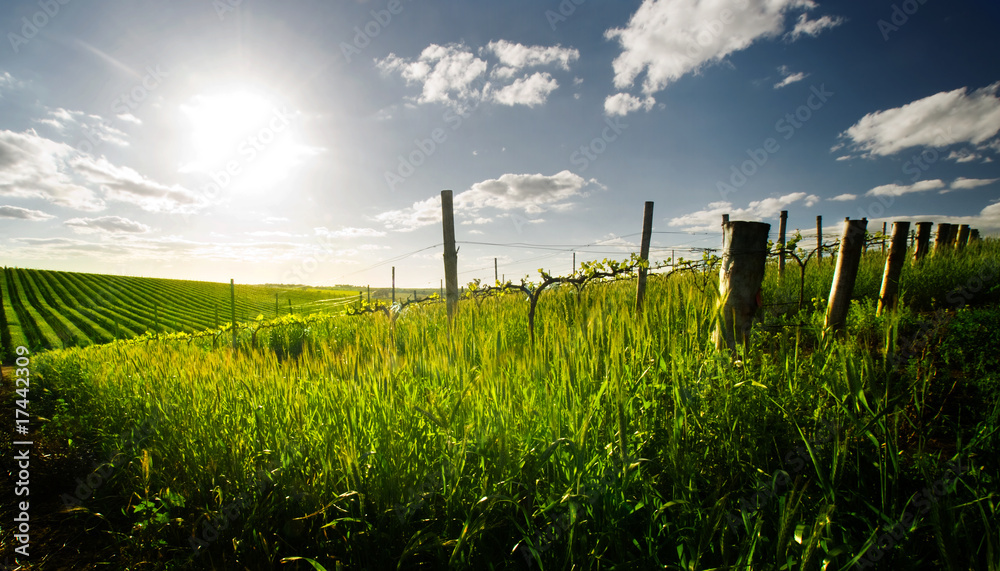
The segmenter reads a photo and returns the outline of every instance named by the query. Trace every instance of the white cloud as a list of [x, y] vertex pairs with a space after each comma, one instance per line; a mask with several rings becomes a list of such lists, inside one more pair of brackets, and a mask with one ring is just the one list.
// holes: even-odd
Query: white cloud
[[525, 76], [516, 80], [493, 94], [493, 99], [497, 102], [508, 106], [521, 105], [532, 107], [545, 103], [549, 94], [558, 88], [558, 82], [547, 73], [537, 72], [529, 76]]
[[[491, 101], [509, 106], [518, 105], [534, 106], [545, 103], [549, 94], [560, 86], [548, 71], [526, 74], [510, 83], [506, 83], [528, 67], [552, 66], [569, 71], [571, 63], [579, 59], [579, 50], [557, 46], [528, 46], [499, 39], [478, 50], [481, 56], [495, 55], [500, 62], [490, 67], [486, 60], [476, 56], [470, 48], [463, 44], [450, 44], [445, 46], [430, 44], [415, 61], [392, 54], [376, 62], [376, 66], [384, 73], [397, 73], [410, 84], [421, 84], [421, 94], [413, 100], [419, 104], [442, 103], [461, 110], [483, 101]], [[499, 85], [490, 82], [487, 78], [499, 81]]]
[[791, 72], [789, 68], [784, 65], [778, 68], [779, 72], [783, 76], [782, 80], [774, 85], [774, 89], [779, 89], [804, 79], [810, 75], [803, 72]]
[[421, 52], [420, 56], [414, 61], [407, 60], [392, 54], [381, 60], [376, 60], [377, 67], [385, 73], [398, 72], [409, 84], [416, 83], [422, 85], [422, 94], [415, 100], [419, 103], [442, 103], [458, 106], [471, 100], [480, 99], [483, 91], [475, 82], [486, 73], [487, 62], [478, 58], [463, 44], [452, 44], [445, 46], [431, 44]]
[[605, 113], [610, 116], [624, 116], [631, 112], [641, 109], [648, 111], [652, 108], [655, 103], [655, 99], [651, 96], [641, 100], [636, 96], [626, 93], [617, 93], [606, 98], [605, 103]]
[[366, 237], [381, 237], [386, 235], [385, 232], [371, 228], [363, 228], [347, 227], [332, 231], [324, 227], [314, 228], [314, 232], [318, 235], [327, 237], [344, 239]]
[[74, 218], [65, 221], [63, 224], [80, 233], [93, 233], [97, 232], [112, 233], [117, 233], [140, 234], [149, 232], [152, 229], [147, 225], [125, 218], [118, 216], [104, 216], [96, 218]]
[[883, 185], [873, 188], [866, 193], [866, 196], [901, 196], [907, 194], [937, 190], [945, 187], [944, 181], [938, 179], [920, 181], [910, 185], [903, 185], [895, 183]]
[[846, 20], [845, 18], [825, 15], [815, 20], [809, 20], [806, 12], [799, 15], [795, 28], [785, 36], [793, 41], [804, 35], [815, 37], [819, 35], [823, 30], [829, 29], [843, 24]]
[[830, 201], [836, 201], [843, 202], [855, 200], [858, 196], [855, 194], [845, 193], [833, 197], [828, 199]]
[[0, 206], [0, 218], [9, 219], [17, 219], [31, 221], [40, 221], [54, 218], [54, 216], [41, 211], [22, 208], [8, 205]]
[[[913, 147], [942, 148], [953, 144], [968, 143], [979, 149], [990, 148], [994, 150], [996, 141], [989, 142], [1000, 130], [1000, 98], [996, 97], [1000, 86], [1000, 82], [968, 93], [966, 86], [949, 92], [942, 92], [920, 99], [900, 107], [869, 113], [839, 136], [853, 144], [855, 149], [869, 156], [888, 156]], [[947, 156], [958, 160], [967, 155], [966, 151]]]
[[731, 202], [725, 201], [709, 203], [705, 209], [672, 219], [667, 223], [671, 226], [680, 226], [689, 231], [702, 231], [715, 232], [720, 231], [721, 223], [723, 214], [729, 214], [731, 220], [759, 221], [768, 218], [774, 218], [790, 205], [802, 201], [807, 208], [819, 201], [819, 197], [802, 192], [797, 192], [777, 197], [772, 197], [757, 201], [750, 202], [746, 208], [735, 208]]
[[106, 199], [134, 204], [145, 210], [152, 212], [172, 212], [177, 213], [192, 212], [207, 205], [206, 200], [195, 192], [178, 185], [168, 186], [151, 180], [130, 168], [113, 165], [105, 157], [95, 158], [84, 154], [69, 161], [75, 172], [90, 184], [99, 186]]
[[[810, 10], [816, 7], [814, 0], [678, 0], [670, 1], [644, 0], [625, 27], [609, 29], [605, 33], [606, 38], [619, 41], [622, 51], [613, 62], [615, 88], [621, 90], [632, 87], [640, 75], [645, 73], [641, 90], [647, 96], [654, 94], [685, 75], [698, 72], [704, 67], [721, 61], [731, 54], [746, 49], [758, 40], [779, 37], [786, 29], [786, 16], [789, 12]], [[801, 20], [793, 30], [819, 32], [823, 26], [829, 27], [825, 17], [815, 21]]]
[[572, 48], [563, 48], [559, 45], [553, 46], [527, 46], [517, 43], [513, 43], [506, 40], [501, 40], [488, 43], [487, 50], [492, 51], [498, 58], [503, 66], [508, 66], [516, 71], [528, 67], [555, 65], [568, 72], [571, 63], [579, 59], [579, 51]]
[[[590, 187], [602, 188], [593, 178], [589, 181], [572, 172], [564, 170], [554, 175], [530, 174], [505, 174], [497, 178], [476, 183], [469, 189], [454, 196], [456, 216], [471, 217], [474, 223], [485, 223], [493, 219], [481, 214], [482, 209], [490, 208], [503, 211], [507, 214], [513, 211], [535, 214], [549, 210], [564, 211], [572, 208], [576, 204], [575, 200], [590, 196]], [[411, 231], [421, 227], [437, 224], [441, 221], [440, 196], [436, 196], [417, 202], [407, 208], [385, 212], [376, 216], [376, 220], [384, 224], [388, 229], [398, 231]]]
[[39, 119], [34, 119], [34, 122], [45, 125], [57, 130], [64, 136], [73, 140], [81, 141], [81, 146], [85, 144], [91, 146], [105, 143], [109, 143], [122, 147], [129, 146], [127, 134], [113, 126], [107, 121], [98, 115], [88, 114], [81, 111], [58, 108], [46, 108], [46, 117]]
[[951, 183], [948, 190], [941, 191], [942, 194], [952, 191], [978, 188], [984, 186], [990, 185], [1000, 180], [996, 178], [992, 179], [973, 179], [962, 177], [960, 177]]
[[0, 195], [23, 198], [41, 198], [57, 205], [84, 211], [96, 211], [104, 208], [104, 203], [99, 199], [94, 191], [74, 181], [69, 163], [78, 152], [69, 146], [37, 135], [33, 130], [20, 133], [0, 130]]

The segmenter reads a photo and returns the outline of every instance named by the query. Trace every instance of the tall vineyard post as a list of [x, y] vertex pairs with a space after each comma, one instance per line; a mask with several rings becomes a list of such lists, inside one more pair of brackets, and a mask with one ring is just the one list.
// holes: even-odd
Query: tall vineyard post
[[778, 248], [778, 265], [779, 275], [783, 276], [785, 269], [785, 255], [786, 231], [788, 211], [783, 209], [780, 213], [779, 229]]
[[876, 315], [880, 315], [885, 311], [890, 311], [894, 309], [898, 298], [899, 280], [906, 257], [907, 249], [907, 240], [909, 232], [910, 222], [893, 222], [892, 238], [889, 253], [886, 260], [882, 284], [878, 302]]
[[237, 346], [237, 330], [236, 307], [235, 284], [234, 279], [231, 279], [230, 288], [231, 311], [232, 345], [234, 352]]
[[817, 215], [816, 220], [817, 242], [817, 265], [821, 265], [822, 261], [823, 253], [822, 242], [823, 244], [822, 223], [822, 215]]
[[642, 226], [642, 234], [640, 252], [640, 264], [638, 272], [635, 306], [637, 315], [642, 312], [646, 286], [653, 217], [654, 202], [648, 200], [644, 206], [644, 210]]
[[441, 194], [442, 220], [444, 247], [444, 254], [445, 278], [447, 289], [446, 303], [449, 323], [451, 323], [457, 309], [459, 296], [458, 287], [457, 254], [455, 234], [453, 203], [453, 190], [442, 190]]
[[846, 324], [846, 320], [855, 281], [859, 270], [862, 253], [866, 235], [867, 219], [855, 220], [845, 219], [845, 224], [829, 299], [825, 322], [825, 326], [834, 331], [841, 331]]

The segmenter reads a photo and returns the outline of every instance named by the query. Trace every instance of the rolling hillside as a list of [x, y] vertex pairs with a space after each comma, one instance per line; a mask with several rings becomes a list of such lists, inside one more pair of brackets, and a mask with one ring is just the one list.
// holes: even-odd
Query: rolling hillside
[[[13, 268], [4, 268], [0, 284], [2, 310], [0, 314], [0, 339], [5, 363], [13, 347], [21, 345], [37, 350], [105, 343], [117, 338], [131, 338], [150, 332], [193, 332], [217, 327], [229, 323], [232, 313], [230, 284]], [[352, 291], [302, 287], [266, 285], [259, 286], [235, 285], [235, 309], [237, 321], [251, 320], [262, 314], [268, 318], [290, 313], [309, 314], [341, 307], [357, 298]]]

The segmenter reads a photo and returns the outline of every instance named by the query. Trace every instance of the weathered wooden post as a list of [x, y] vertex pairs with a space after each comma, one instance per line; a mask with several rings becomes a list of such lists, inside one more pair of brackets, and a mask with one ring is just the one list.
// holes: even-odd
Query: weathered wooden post
[[929, 240], [931, 232], [932, 222], [928, 222], [917, 222], [917, 227], [916, 246], [914, 254], [914, 262], [918, 261], [926, 256], [929, 244]]
[[576, 254], [574, 251], [572, 255], [573, 261], [572, 259], [573, 264], [572, 268], [574, 276], [576, 273]]
[[494, 261], [495, 279], [495, 283], [499, 281], [498, 264], [498, 260], [495, 256]]
[[959, 225], [955, 224], [949, 224], [949, 232], [946, 245], [950, 249], [954, 249], [956, 244], [959, 230]]
[[371, 302], [370, 285], [368, 285], [366, 286], [367, 292], [367, 301], [370, 305]]
[[886, 248], [886, 239], [887, 223], [883, 221], [882, 225], [882, 229], [881, 234], [882, 234], [881, 247], [881, 252], [885, 254]]
[[[640, 258], [648, 264], [653, 218], [653, 211], [654, 203], [651, 201], [645, 201], [642, 227], [642, 235], [640, 247]], [[637, 315], [642, 312], [645, 292], [648, 269], [645, 267], [639, 267], [635, 305]]]
[[715, 337], [717, 349], [727, 348], [734, 352], [738, 343], [745, 345], [748, 340], [753, 317], [760, 306], [760, 296], [768, 252], [767, 243], [770, 225], [758, 222], [737, 221], [727, 222], [724, 228], [724, 242], [726, 246], [723, 252], [720, 274], [720, 292], [721, 314]]
[[972, 229], [970, 232], [970, 240], [971, 242], [975, 242], [980, 240], [980, 231], [977, 229]]
[[232, 344], [234, 351], [237, 346], [237, 329], [236, 314], [235, 291], [234, 279], [231, 279], [231, 313], [232, 335]]
[[783, 209], [780, 213], [778, 249], [778, 264], [779, 274], [783, 275], [785, 267], [785, 254], [786, 234], [786, 230], [788, 211]]
[[885, 311], [890, 311], [894, 309], [898, 298], [898, 285], [901, 272], [906, 257], [907, 243], [910, 223], [907, 221], [893, 223], [892, 238], [889, 253], [886, 260], [883, 278], [877, 309], [877, 315], [881, 315]]
[[968, 242], [970, 231], [970, 226], [967, 224], [963, 224], [959, 226], [956, 248], [960, 250], [966, 246]]
[[823, 251], [822, 216], [817, 215], [816, 219], [817, 239], [817, 265], [821, 264], [823, 256]]
[[392, 269], [391, 286], [391, 292], [392, 290], [391, 296], [392, 304], [395, 304], [396, 299], [395, 292], [395, 268], [393, 265]]
[[855, 220], [845, 219], [845, 225], [837, 259], [837, 263], [833, 279], [825, 322], [826, 327], [835, 331], [841, 330], [845, 325], [855, 281], [858, 273], [863, 247], [865, 242], [867, 219]]
[[950, 224], [944, 223], [939, 223], [937, 227], [937, 231], [935, 239], [934, 251], [935, 255], [939, 255], [943, 252], [947, 245], [947, 242], [950, 231]]
[[453, 190], [442, 190], [441, 195], [444, 249], [445, 276], [447, 297], [447, 313], [450, 324], [457, 309], [459, 295], [458, 288], [457, 251], [455, 241], [454, 213], [453, 204]]
[[361, 291], [359, 291], [358, 306], [359, 310], [362, 307], [363, 303], [363, 292]]

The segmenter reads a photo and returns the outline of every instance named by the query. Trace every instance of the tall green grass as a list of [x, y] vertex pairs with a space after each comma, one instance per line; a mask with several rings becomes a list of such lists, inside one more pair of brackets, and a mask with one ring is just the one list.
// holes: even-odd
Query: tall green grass
[[[127, 461], [112, 481], [135, 525], [134, 542], [150, 536], [165, 542], [159, 553], [179, 566], [271, 568], [287, 557], [308, 557], [332, 570], [338, 562], [352, 568], [443, 566], [474, 568], [726, 568], [845, 569], [878, 556], [878, 568], [999, 568], [995, 462], [984, 459], [997, 443], [997, 411], [957, 419], [946, 409], [953, 370], [934, 352], [947, 336], [919, 334], [924, 315], [908, 310], [875, 319], [871, 296], [881, 275], [874, 255], [864, 264], [856, 291], [863, 299], [852, 309], [848, 336], [822, 335], [823, 288], [833, 270], [828, 261], [807, 276], [809, 307], [769, 312], [749, 347], [734, 358], [717, 352], [711, 339], [717, 320], [715, 286], [695, 274], [651, 278], [645, 312], [633, 315], [634, 282], [546, 292], [539, 305], [535, 345], [529, 341], [526, 301], [518, 294], [463, 305], [450, 328], [441, 305], [414, 306], [396, 318], [341, 316], [307, 326], [289, 319], [254, 339], [243, 333], [236, 348], [212, 348], [210, 342], [119, 343], [38, 355], [41, 384], [71, 404], [109, 456], [125, 442]], [[953, 282], [999, 264], [994, 242], [951, 262], [948, 284], [931, 287], [921, 278], [935, 260], [907, 269], [902, 295], [946, 298]], [[768, 274], [765, 303], [798, 298], [798, 289]], [[967, 302], [989, 294], [999, 272]], [[946, 471], [951, 460], [962, 463], [958, 477]], [[150, 520], [150, 509], [170, 516]], [[922, 492], [937, 482], [939, 495]]]

